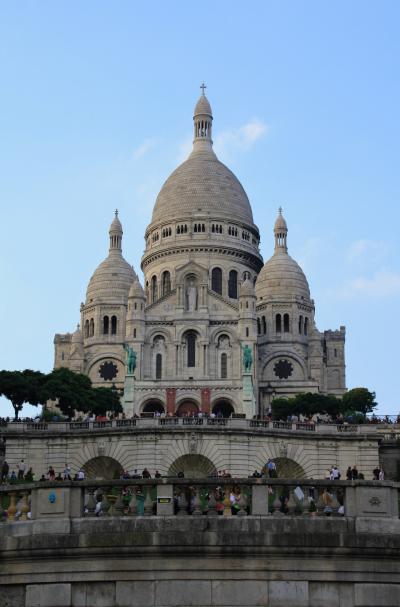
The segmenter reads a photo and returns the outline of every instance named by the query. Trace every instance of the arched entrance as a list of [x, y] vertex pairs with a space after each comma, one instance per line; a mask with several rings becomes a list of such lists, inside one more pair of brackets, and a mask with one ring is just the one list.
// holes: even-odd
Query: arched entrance
[[216, 468], [212, 461], [202, 455], [196, 454], [188, 454], [180, 457], [176, 460], [173, 463], [170, 467], [167, 475], [177, 477], [179, 473], [184, 473], [185, 478], [206, 478], [212, 475], [216, 475]]
[[199, 410], [198, 406], [195, 402], [188, 400], [187, 401], [183, 401], [178, 407], [176, 413], [177, 417], [190, 417], [195, 416], [197, 415]]
[[143, 408], [143, 413], [164, 413], [165, 411], [163, 404], [158, 400], [151, 400], [147, 402], [146, 402]]
[[298, 463], [291, 459], [283, 457], [278, 457], [273, 460], [275, 464], [278, 478], [297, 479], [306, 478], [306, 475], [302, 467]]
[[83, 469], [87, 479], [100, 480], [108, 480], [121, 477], [123, 469], [120, 463], [116, 460], [110, 457], [102, 456], [93, 458], [84, 464]]
[[214, 405], [212, 409], [212, 412], [218, 417], [229, 418], [234, 412], [234, 408], [229, 400], [223, 399], [217, 401]]

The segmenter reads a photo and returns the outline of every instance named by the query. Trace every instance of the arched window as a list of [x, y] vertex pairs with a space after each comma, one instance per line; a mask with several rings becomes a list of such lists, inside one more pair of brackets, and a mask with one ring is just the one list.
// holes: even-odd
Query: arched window
[[164, 271], [162, 275], [162, 294], [163, 296], [168, 295], [171, 291], [171, 281], [170, 272], [168, 271]]
[[109, 333], [109, 318], [107, 315], [103, 317], [103, 334], [105, 334], [105, 335]]
[[162, 355], [159, 353], [157, 353], [156, 356], [156, 379], [161, 379], [162, 377]]
[[257, 318], [257, 332], [259, 336], [261, 333], [261, 323], [260, 318]]
[[212, 271], [211, 289], [215, 292], [221, 295], [222, 295], [222, 270], [219, 268], [214, 268]]
[[151, 303], [154, 303], [157, 299], [158, 284], [157, 283], [157, 277], [154, 275], [151, 280]]
[[196, 334], [193, 332], [189, 332], [186, 337], [187, 357], [187, 366], [190, 367], [195, 367], [196, 365]]
[[298, 330], [299, 334], [302, 334], [303, 332], [303, 317], [301, 314], [299, 317]]
[[137, 334], [137, 330], [138, 329], [134, 328], [133, 333], [133, 337], [136, 338]]
[[229, 272], [228, 289], [228, 295], [230, 298], [237, 299], [238, 295], [238, 274], [236, 270], [232, 270]]
[[227, 377], [227, 355], [226, 353], [222, 353], [221, 356], [221, 377], [222, 379], [226, 379]]
[[250, 328], [246, 327], [246, 337], [249, 337], [249, 329]]
[[307, 316], [304, 321], [304, 335], [308, 335], [308, 321], [309, 323]]
[[90, 337], [93, 337], [94, 335], [94, 318], [90, 319], [89, 334]]
[[88, 318], [85, 322], [84, 328], [84, 332], [85, 338], [88, 338], [89, 336], [89, 322]]
[[289, 318], [289, 314], [285, 313], [283, 318], [284, 326], [284, 332], [286, 333], [290, 331], [290, 325]]
[[264, 315], [262, 318], [262, 331], [264, 335], [267, 333], [266, 319]]
[[281, 328], [282, 330], [281, 323], [281, 316], [280, 314], [276, 314], [276, 333], [281, 333]]
[[114, 314], [111, 318], [111, 333], [112, 335], [116, 335], [117, 331], [117, 318]]

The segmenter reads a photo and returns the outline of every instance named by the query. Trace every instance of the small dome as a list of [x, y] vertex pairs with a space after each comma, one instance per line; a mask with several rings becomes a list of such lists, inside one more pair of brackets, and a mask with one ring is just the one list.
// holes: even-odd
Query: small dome
[[275, 222], [274, 229], [275, 233], [277, 231], [286, 231], [288, 230], [286, 221], [283, 216], [282, 214], [282, 210], [280, 207], [278, 216]]
[[138, 279], [136, 278], [132, 284], [130, 288], [128, 297], [131, 298], [140, 298], [145, 299], [145, 294], [143, 289]]
[[256, 294], [258, 300], [266, 299], [270, 296], [283, 299], [289, 299], [295, 296], [302, 297], [307, 300], [310, 300], [310, 294], [308, 282], [301, 268], [293, 258], [283, 251], [279, 251], [272, 256], [264, 265], [256, 281]]
[[107, 258], [98, 266], [91, 278], [88, 287], [86, 297], [86, 304], [102, 301], [112, 302], [116, 301], [126, 303], [128, 298], [128, 294], [133, 281], [137, 278], [132, 266], [120, 255], [111, 252]]
[[114, 303], [127, 303], [128, 294], [133, 281], [137, 280], [137, 276], [132, 267], [122, 256], [122, 236], [123, 232], [121, 223], [118, 217], [118, 211], [116, 210], [114, 219], [110, 227], [109, 234], [110, 242], [109, 255], [97, 268], [91, 278], [87, 289], [86, 298], [86, 304], [101, 302]]
[[202, 94], [199, 99], [195, 107], [194, 112], [194, 116], [199, 115], [208, 115], [212, 117], [212, 112], [210, 104], [207, 98], [204, 94]]
[[301, 268], [294, 259], [289, 256], [287, 252], [287, 226], [280, 207], [278, 216], [274, 226], [275, 240], [275, 251], [273, 256], [266, 262], [257, 278], [256, 285], [256, 294], [258, 300], [268, 299], [269, 297], [278, 298], [282, 300], [299, 297], [310, 301], [310, 293], [307, 280]]
[[122, 225], [118, 217], [118, 210], [115, 211], [115, 216], [110, 226], [109, 232], [118, 232], [122, 233], [123, 232], [122, 227]]
[[240, 286], [239, 293], [240, 296], [254, 296], [255, 292], [254, 291], [254, 286], [252, 282], [248, 276]]

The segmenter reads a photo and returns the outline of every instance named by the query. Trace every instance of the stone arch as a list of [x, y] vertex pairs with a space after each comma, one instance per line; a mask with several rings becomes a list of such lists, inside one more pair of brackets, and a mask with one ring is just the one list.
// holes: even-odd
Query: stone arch
[[196, 415], [199, 411], [199, 407], [197, 403], [192, 399], [183, 399], [177, 407], [176, 412], [177, 417], [188, 417]]
[[146, 413], [160, 413], [160, 414], [165, 412], [165, 407], [163, 403], [160, 399], [155, 398], [151, 398], [151, 399], [146, 400], [143, 404], [141, 408], [141, 412]]
[[200, 454], [187, 454], [177, 458], [170, 466], [168, 472], [168, 476], [176, 477], [180, 473], [184, 473], [185, 478], [206, 478], [212, 475], [215, 476], [217, 471], [213, 462], [208, 458]]
[[217, 416], [221, 416], [225, 418], [229, 418], [234, 412], [235, 414], [235, 409], [233, 403], [229, 399], [225, 398], [220, 398], [213, 402], [212, 412], [216, 414]]
[[304, 470], [300, 464], [293, 460], [289, 458], [285, 457], [278, 457], [273, 460], [275, 464], [278, 478], [291, 479], [297, 479], [306, 478], [306, 474]]
[[87, 461], [82, 467], [85, 473], [86, 479], [106, 480], [110, 480], [116, 477], [119, 478], [123, 472], [123, 467], [116, 459], [106, 456], [97, 456]]

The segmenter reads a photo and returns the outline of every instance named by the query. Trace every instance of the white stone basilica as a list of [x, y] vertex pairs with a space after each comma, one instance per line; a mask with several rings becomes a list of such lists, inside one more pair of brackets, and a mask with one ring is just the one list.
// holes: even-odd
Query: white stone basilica
[[[345, 330], [319, 332], [314, 322], [314, 305], [306, 278], [300, 266], [289, 256], [287, 246], [287, 225], [280, 209], [274, 228], [275, 246], [273, 255], [264, 265], [259, 250], [260, 236], [247, 195], [239, 181], [228, 168], [217, 159], [212, 146], [212, 110], [203, 92], [195, 108], [193, 152], [165, 181], [156, 200], [151, 221], [145, 233], [146, 246], [141, 265], [144, 275], [144, 289], [140, 284], [137, 274], [122, 255], [122, 227], [117, 212], [110, 228], [110, 247], [108, 256], [98, 267], [89, 282], [85, 303], [81, 305], [81, 324], [75, 332], [55, 335], [55, 367], [65, 366], [88, 375], [95, 386], [114, 386], [124, 389], [124, 406], [127, 415], [158, 411], [168, 414], [184, 415], [199, 411], [244, 414], [248, 417], [267, 412], [273, 398], [307, 392], [341, 395], [345, 390]], [[132, 374], [128, 373], [125, 347], [136, 353], [136, 364]], [[252, 354], [250, 362], [244, 364], [245, 349]]]

